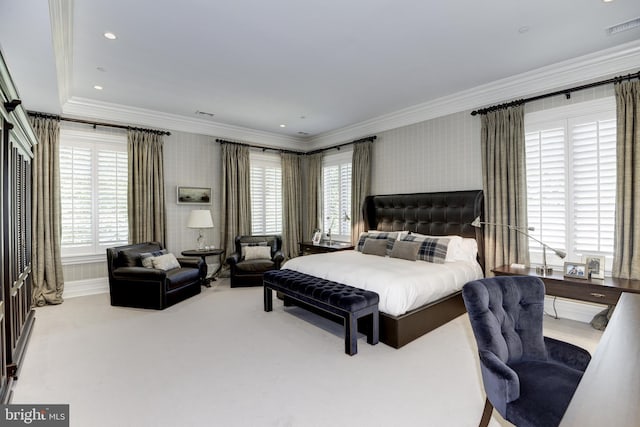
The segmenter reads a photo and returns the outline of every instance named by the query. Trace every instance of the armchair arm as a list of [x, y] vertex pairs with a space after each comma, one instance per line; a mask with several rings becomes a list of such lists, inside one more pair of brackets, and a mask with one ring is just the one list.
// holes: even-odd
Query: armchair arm
[[144, 280], [148, 281], [151, 280], [164, 281], [166, 277], [166, 273], [164, 270], [135, 266], [137, 267], [119, 267], [113, 271], [113, 275], [114, 279], [121, 280]]
[[280, 269], [280, 267], [282, 263], [284, 260], [284, 256], [283, 252], [279, 250], [280, 251], [275, 252], [272, 258], [273, 261], [275, 265], [276, 269]]
[[235, 252], [236, 253], [232, 253], [227, 259], [226, 262], [231, 266], [235, 266], [241, 260], [241, 256], [239, 253]]
[[486, 351], [479, 351], [481, 369], [485, 391], [489, 400], [503, 417], [506, 415], [506, 404], [519, 398], [520, 394], [520, 388], [519, 379], [516, 373], [493, 353]]
[[587, 351], [582, 348], [569, 343], [544, 336], [544, 340], [548, 356], [552, 360], [558, 362], [567, 366], [584, 372], [591, 359], [591, 355]]
[[178, 257], [177, 259], [182, 268], [183, 267], [194, 268], [200, 269], [204, 263], [204, 262], [201, 258], [185, 257]]

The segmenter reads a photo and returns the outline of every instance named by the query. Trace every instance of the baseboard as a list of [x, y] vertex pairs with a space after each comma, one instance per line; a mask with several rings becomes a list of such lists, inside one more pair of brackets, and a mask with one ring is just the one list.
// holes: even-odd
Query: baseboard
[[73, 298], [75, 297], [91, 295], [103, 293], [107, 293], [109, 290], [108, 277], [104, 277], [102, 278], [89, 279], [66, 282], [64, 285], [63, 298]]
[[[549, 315], [554, 316], [557, 312], [557, 317], [567, 319], [588, 323], [592, 320], [595, 315], [606, 308], [606, 305], [597, 304], [584, 302], [580, 302], [563, 298], [550, 296], [545, 296], [545, 312]], [[554, 308], [554, 298], [555, 300], [555, 311]]]

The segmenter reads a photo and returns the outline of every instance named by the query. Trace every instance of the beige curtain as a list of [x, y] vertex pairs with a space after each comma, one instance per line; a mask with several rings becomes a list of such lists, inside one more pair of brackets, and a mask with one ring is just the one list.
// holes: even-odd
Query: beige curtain
[[617, 174], [616, 211], [614, 241], [614, 252], [612, 276], [631, 279], [640, 279], [640, 196], [640, 132], [640, 81], [624, 82], [615, 84], [615, 89], [617, 108]]
[[298, 254], [298, 244], [301, 240], [302, 230], [301, 216], [302, 204], [301, 164], [302, 156], [295, 154], [281, 153], [282, 165], [282, 184], [283, 216], [283, 252], [287, 258], [295, 258]]
[[313, 234], [316, 229], [323, 229], [321, 216], [322, 210], [322, 168], [323, 152], [305, 156], [306, 166], [305, 170], [307, 178], [306, 185], [306, 190], [304, 198], [305, 202], [305, 216], [303, 236], [302, 240], [307, 241], [311, 240]]
[[158, 133], [135, 130], [128, 130], [128, 201], [129, 239], [131, 243], [138, 243], [152, 241], [157, 241], [164, 245], [166, 234], [166, 220], [163, 161], [163, 137]]
[[221, 220], [221, 240], [223, 247], [226, 251], [227, 256], [235, 251], [234, 240], [237, 235], [251, 235], [250, 171], [249, 148], [239, 144], [223, 143], [221, 147], [222, 153], [222, 161]]
[[[485, 222], [523, 227], [527, 227], [526, 182], [525, 145], [524, 132], [524, 107], [521, 105], [490, 112], [482, 116], [481, 141]], [[485, 276], [492, 276], [491, 270], [495, 267], [513, 263], [529, 264], [528, 238], [522, 234], [504, 227], [487, 225], [484, 227], [485, 239]]]
[[47, 304], [59, 304], [63, 302], [62, 296], [64, 287], [63, 271], [61, 261], [61, 220], [60, 197], [59, 144], [59, 120], [48, 118], [37, 117], [31, 119], [33, 128], [38, 140], [34, 148], [34, 155], [32, 171], [32, 232], [33, 304], [37, 306], [43, 306]]
[[371, 186], [372, 141], [368, 140], [354, 144], [353, 151], [352, 166], [351, 223], [351, 238], [352, 244], [356, 244], [360, 234], [365, 228], [362, 208], [365, 197], [370, 194]]

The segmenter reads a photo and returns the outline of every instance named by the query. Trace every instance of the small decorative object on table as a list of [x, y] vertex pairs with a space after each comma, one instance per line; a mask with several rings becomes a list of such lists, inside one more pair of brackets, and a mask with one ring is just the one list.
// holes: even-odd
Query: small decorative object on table
[[567, 277], [581, 279], [588, 279], [587, 265], [583, 263], [569, 262], [564, 262], [564, 276]]
[[319, 229], [315, 229], [314, 232], [312, 239], [312, 241], [314, 245], [318, 245], [320, 243], [322, 236], [321, 230]]
[[593, 255], [582, 255], [582, 262], [587, 265], [587, 269], [588, 277], [592, 279], [604, 279], [605, 260], [605, 256]]

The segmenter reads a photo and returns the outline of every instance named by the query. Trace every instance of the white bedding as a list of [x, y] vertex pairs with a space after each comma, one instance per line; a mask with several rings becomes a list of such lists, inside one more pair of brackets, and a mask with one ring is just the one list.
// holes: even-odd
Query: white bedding
[[402, 259], [363, 254], [355, 250], [351, 250], [297, 257], [286, 262], [282, 268], [294, 270], [329, 280], [376, 292], [380, 295], [379, 311], [392, 315], [397, 316], [460, 290], [466, 282], [484, 277], [478, 262], [456, 261], [439, 264], [422, 261], [408, 261]]

